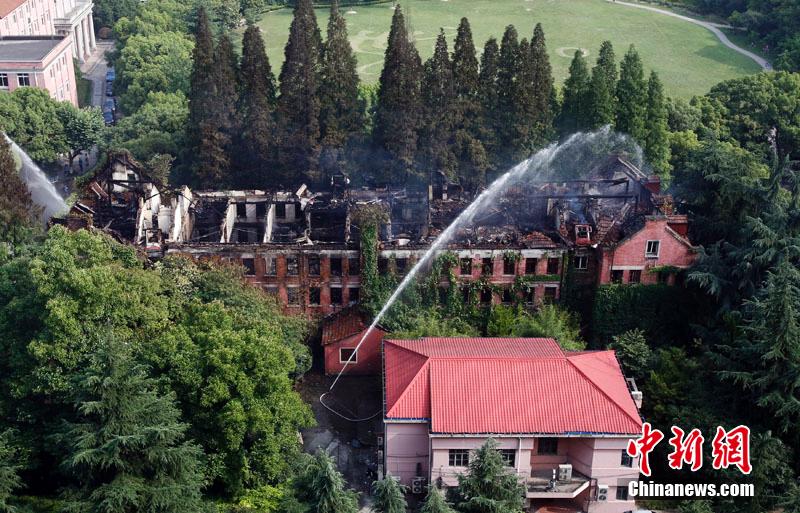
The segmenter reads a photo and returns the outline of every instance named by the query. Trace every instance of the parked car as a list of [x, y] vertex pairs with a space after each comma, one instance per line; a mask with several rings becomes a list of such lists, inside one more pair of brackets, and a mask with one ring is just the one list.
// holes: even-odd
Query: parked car
[[106, 77], [106, 81], [109, 82], [113, 82], [115, 79], [115, 68], [111, 68], [107, 70]]
[[113, 113], [116, 109], [116, 103], [114, 98], [107, 98], [104, 103], [102, 108], [103, 112], [109, 112]]
[[109, 111], [104, 111], [103, 114], [104, 121], [106, 125], [113, 125], [115, 120], [114, 121], [114, 116], [113, 112]]
[[105, 90], [106, 92], [106, 96], [110, 97], [114, 95], [113, 92], [113, 82], [108, 82], [107, 81]]

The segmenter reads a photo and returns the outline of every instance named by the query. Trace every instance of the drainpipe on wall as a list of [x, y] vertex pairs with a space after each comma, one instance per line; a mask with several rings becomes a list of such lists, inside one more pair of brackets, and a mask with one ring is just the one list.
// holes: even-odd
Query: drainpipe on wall
[[518, 439], [517, 457], [516, 460], [516, 472], [519, 477], [520, 474], [520, 467], [522, 448], [522, 439], [521, 435]]

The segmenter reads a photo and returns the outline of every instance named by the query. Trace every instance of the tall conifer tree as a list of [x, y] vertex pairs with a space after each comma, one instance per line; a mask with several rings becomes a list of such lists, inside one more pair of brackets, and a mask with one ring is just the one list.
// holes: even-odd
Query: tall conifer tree
[[555, 102], [554, 97], [555, 92], [553, 82], [552, 70], [547, 52], [545, 38], [541, 24], [537, 22], [530, 44], [530, 55], [533, 79], [533, 106], [535, 121], [533, 147], [537, 148], [546, 144], [553, 137], [553, 126]]
[[321, 165], [323, 172], [327, 175], [337, 171], [342, 171], [346, 163], [347, 148], [359, 138], [363, 131], [365, 104], [359, 97], [359, 79], [357, 71], [357, 62], [348, 38], [346, 23], [338, 8], [338, 1], [334, 0], [331, 6], [331, 11], [327, 28], [327, 39], [323, 45], [320, 93], [321, 104], [320, 111], [320, 131], [322, 144]]
[[[453, 150], [457, 159], [458, 175], [461, 184], [472, 190], [485, 184], [485, 174], [488, 167], [488, 159], [482, 141], [482, 108], [481, 103], [479, 66], [470, 26], [467, 18], [462, 18], [459, 25], [452, 58], [455, 105], [454, 113], [455, 117], [455, 142]], [[494, 95], [494, 86], [491, 87]]]
[[563, 101], [558, 122], [561, 135], [567, 135], [590, 128], [592, 124], [591, 119], [591, 88], [589, 71], [581, 50], [576, 50], [569, 69], [569, 74], [564, 83], [563, 92]]
[[241, 119], [241, 129], [238, 139], [237, 163], [239, 170], [235, 183], [237, 187], [248, 188], [264, 188], [277, 185], [279, 178], [271, 174], [275, 156], [275, 126], [273, 115], [275, 100], [275, 79], [265, 49], [264, 42], [258, 27], [250, 24], [244, 33], [241, 66], [241, 87], [239, 107], [239, 119]]
[[238, 130], [235, 110], [239, 97], [239, 71], [238, 60], [229, 36], [222, 34], [215, 49], [215, 65], [214, 69], [217, 86], [216, 102], [218, 114], [220, 118], [220, 127], [230, 136]]
[[227, 153], [228, 137], [220, 131], [220, 111], [217, 102], [217, 86], [216, 82], [214, 46], [206, 10], [202, 6], [198, 12], [196, 24], [195, 45], [193, 52], [193, 65], [190, 81], [189, 106], [189, 132], [190, 146], [186, 161], [192, 164], [195, 184], [201, 187], [219, 187], [229, 173], [230, 163]]
[[319, 168], [320, 138], [319, 116], [320, 112], [319, 85], [321, 41], [321, 36], [311, 0], [298, 0], [295, 7], [288, 40], [285, 49], [285, 58], [279, 78], [280, 96], [278, 102], [278, 118], [281, 131], [278, 147], [278, 157], [287, 185], [304, 178], [314, 184], [320, 183], [321, 177]]
[[455, 178], [456, 166], [456, 158], [452, 151], [455, 125], [455, 95], [452, 70], [446, 40], [442, 29], [437, 38], [433, 55], [425, 64], [423, 74], [421, 92], [423, 115], [421, 132], [424, 143], [420, 148], [420, 160], [423, 168], [429, 173], [443, 171], [451, 178]]
[[518, 91], [518, 81], [520, 70], [520, 55], [517, 31], [513, 25], [509, 25], [505, 29], [501, 43], [497, 63], [497, 99], [496, 112], [493, 128], [496, 134], [496, 145], [491, 156], [492, 163], [503, 169], [508, 166], [513, 159], [516, 152], [517, 140], [516, 126]]
[[666, 175], [669, 171], [670, 148], [668, 126], [668, 113], [664, 97], [663, 86], [656, 72], [652, 70], [648, 82], [648, 92], [646, 114], [646, 134], [644, 144], [645, 156], [652, 167], [662, 176]]
[[485, 43], [481, 59], [478, 87], [478, 92], [481, 110], [478, 126], [480, 141], [488, 156], [489, 164], [489, 170], [495, 169], [496, 165], [495, 158], [499, 150], [498, 134], [497, 129], [499, 124], [498, 117], [498, 85], [499, 47], [496, 38], [491, 38]]
[[[406, 179], [414, 172], [413, 168], [417, 147], [417, 140], [421, 117], [420, 85], [421, 69], [421, 62], [417, 51], [409, 37], [401, 7], [397, 5], [394, 13], [385, 54], [384, 66], [381, 73], [374, 124], [373, 135], [376, 146], [383, 151], [386, 162], [385, 168], [389, 180], [398, 183], [405, 183]], [[417, 178], [423, 177], [417, 173]]]
[[70, 445], [66, 465], [75, 472], [82, 486], [77, 495], [75, 510], [97, 513], [126, 513], [135, 511], [145, 513], [179, 513], [201, 510], [202, 475], [199, 462], [202, 452], [199, 447], [186, 441], [185, 434], [188, 426], [180, 422], [180, 412], [175, 404], [174, 394], [160, 395], [156, 382], [147, 376], [146, 369], [135, 363], [130, 345], [115, 341], [101, 343], [88, 368], [75, 381], [78, 421], [68, 426], [63, 438]]
[[615, 100], [617, 77], [616, 59], [612, 44], [608, 41], [604, 41], [601, 45], [596, 64], [592, 71], [591, 83], [592, 99], [592, 124], [593, 128], [615, 123]]
[[633, 45], [631, 45], [625, 55], [620, 66], [620, 76], [616, 91], [616, 115], [615, 126], [616, 130], [631, 135], [640, 145], [645, 143], [645, 119], [647, 107], [647, 85], [645, 81], [643, 68], [641, 60]]

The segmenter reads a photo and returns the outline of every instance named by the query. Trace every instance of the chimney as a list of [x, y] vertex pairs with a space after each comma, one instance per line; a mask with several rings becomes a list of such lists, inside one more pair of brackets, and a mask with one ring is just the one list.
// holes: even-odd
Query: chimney
[[637, 390], [633, 390], [635, 391], [631, 391], [631, 395], [635, 404], [637, 408], [637, 409], [641, 409], [642, 406], [643, 396], [642, 392]]
[[669, 227], [677, 233], [684, 237], [688, 237], [688, 217], [685, 215], [669, 215], [667, 218], [667, 223]]

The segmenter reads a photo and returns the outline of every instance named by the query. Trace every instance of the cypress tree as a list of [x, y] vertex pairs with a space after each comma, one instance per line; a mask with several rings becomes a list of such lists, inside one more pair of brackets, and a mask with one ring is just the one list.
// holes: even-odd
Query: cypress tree
[[309, 458], [304, 468], [298, 477], [296, 485], [298, 498], [309, 508], [303, 510], [318, 513], [356, 513], [358, 509], [358, 494], [346, 488], [346, 483], [343, 477], [336, 467], [331, 457], [322, 450], [318, 450], [313, 458]]
[[617, 70], [613, 45], [608, 41], [604, 41], [601, 45], [596, 64], [592, 71], [591, 84], [592, 99], [591, 114], [592, 127], [596, 128], [605, 125], [614, 123], [615, 115], [615, 97], [617, 78]]
[[404, 183], [413, 173], [413, 166], [417, 148], [417, 134], [421, 119], [420, 82], [421, 72], [421, 62], [416, 49], [409, 38], [402, 10], [399, 5], [395, 9], [389, 35], [384, 64], [380, 77], [377, 104], [375, 113], [373, 135], [376, 146], [383, 151], [387, 162], [386, 169], [389, 180], [398, 183]]
[[221, 113], [217, 104], [217, 86], [216, 82], [214, 46], [206, 10], [202, 6], [198, 11], [195, 36], [195, 46], [193, 50], [193, 65], [190, 81], [189, 104], [189, 126], [190, 152], [185, 160], [193, 165], [196, 185], [202, 187], [210, 187], [219, 186], [222, 179], [227, 176], [229, 169], [229, 160], [226, 152], [228, 141], [227, 137], [219, 133]]
[[[454, 130], [455, 142], [453, 149], [457, 161], [459, 182], [466, 187], [473, 190], [484, 185], [488, 161], [485, 149], [481, 141], [483, 135], [482, 124], [481, 86], [478, 61], [468, 18], [462, 18], [459, 25], [455, 42], [452, 61], [453, 73], [453, 85], [455, 98], [454, 113]], [[487, 80], [492, 83], [490, 90], [494, 94], [494, 81], [496, 77], [492, 77]], [[493, 59], [490, 54], [487, 59]], [[496, 65], [490, 67], [496, 69]]]
[[217, 86], [216, 102], [217, 106], [217, 113], [220, 117], [220, 128], [229, 136], [238, 131], [236, 109], [239, 97], [239, 77], [238, 60], [236, 56], [230, 38], [224, 34], [220, 38], [215, 50], [215, 65], [214, 69]]
[[501, 456], [497, 448], [497, 444], [493, 439], [489, 439], [482, 447], [475, 452], [475, 457], [470, 460], [467, 474], [458, 476], [459, 486], [453, 489], [456, 510], [466, 513], [479, 513], [489, 511], [518, 512], [522, 511], [524, 492], [524, 488], [519, 482], [516, 475], [506, 470]]
[[455, 178], [456, 163], [452, 148], [455, 117], [454, 113], [455, 105], [455, 96], [452, 70], [444, 31], [440, 30], [432, 57], [425, 64], [423, 74], [421, 92], [423, 110], [422, 129], [422, 139], [426, 142], [420, 149], [420, 158], [423, 168], [429, 173], [443, 171], [451, 178]]
[[241, 66], [241, 90], [239, 106], [239, 117], [242, 123], [237, 145], [239, 149], [237, 153], [239, 173], [235, 182], [238, 187], [247, 188], [261, 188], [277, 185], [278, 181], [274, 175], [269, 174], [275, 157], [275, 124], [272, 116], [275, 100], [275, 79], [266, 53], [259, 27], [250, 24], [244, 33]]
[[32, 201], [30, 193], [26, 185], [18, 173], [14, 158], [9, 144], [4, 133], [0, 131], [0, 242], [16, 243], [22, 240], [36, 221], [37, 210]]
[[387, 476], [382, 479], [373, 482], [373, 495], [375, 500], [373, 508], [376, 513], [405, 513], [407, 510], [407, 504], [404, 495], [405, 487], [391, 476]]
[[564, 83], [563, 92], [563, 102], [559, 118], [559, 129], [562, 136], [590, 128], [592, 124], [591, 113], [591, 88], [589, 71], [581, 50], [576, 50], [569, 69], [569, 74]]
[[533, 107], [535, 118], [534, 136], [533, 143], [534, 148], [543, 146], [552, 138], [553, 134], [554, 106], [555, 108], [554, 96], [555, 92], [553, 82], [552, 70], [547, 52], [545, 38], [541, 24], [537, 22], [530, 44], [530, 55], [533, 79]]
[[642, 63], [638, 53], [632, 44], [623, 59], [620, 68], [620, 76], [616, 91], [616, 115], [615, 126], [616, 130], [628, 134], [641, 144], [645, 143], [645, 119], [647, 107], [647, 85], [645, 81]]
[[280, 96], [278, 100], [278, 111], [279, 126], [282, 131], [278, 146], [278, 158], [284, 174], [284, 179], [290, 182], [303, 178], [314, 184], [320, 183], [321, 177], [319, 170], [320, 137], [319, 124], [320, 102], [318, 88], [319, 84], [321, 37], [311, 0], [298, 0], [295, 7], [288, 40], [285, 49], [285, 58], [280, 75]]
[[433, 486], [429, 486], [424, 502], [420, 511], [420, 513], [453, 513], [453, 511], [445, 501], [441, 493]]
[[499, 146], [497, 129], [499, 124], [498, 117], [498, 75], [499, 47], [495, 38], [490, 38], [485, 44], [481, 59], [478, 86], [478, 91], [481, 111], [478, 125], [479, 139], [488, 156], [489, 162], [489, 170], [496, 169], [495, 155], [497, 155]]
[[529, 153], [533, 124], [532, 72], [529, 45], [526, 39], [520, 44], [517, 38], [517, 32], [513, 25], [509, 25], [505, 30], [501, 44], [498, 62], [497, 95], [498, 95], [495, 131], [497, 135], [497, 145], [492, 160], [502, 170], [515, 163]]
[[329, 175], [337, 171], [341, 171], [345, 164], [346, 149], [359, 138], [363, 130], [365, 105], [359, 97], [359, 79], [357, 71], [357, 62], [348, 38], [346, 23], [338, 8], [338, 1], [334, 0], [331, 6], [331, 11], [327, 28], [327, 39], [323, 46], [320, 92], [321, 105], [320, 110], [320, 131], [322, 143], [321, 166], [324, 173]]
[[480, 112], [479, 95], [479, 67], [469, 21], [465, 18], [462, 18], [459, 25], [455, 42], [452, 60], [454, 93], [457, 105], [456, 109], [458, 128], [468, 130], [472, 136], [478, 136], [476, 126]]
[[666, 175], [669, 171], [670, 148], [668, 126], [668, 113], [664, 97], [663, 86], [656, 72], [652, 70], [648, 82], [648, 89], [646, 115], [646, 133], [644, 146], [645, 156], [652, 167], [662, 176]]
[[69, 424], [63, 438], [69, 445], [69, 454], [66, 460], [67, 467], [75, 471], [82, 486], [78, 492], [73, 509], [86, 512], [123, 513], [134, 511], [146, 513], [175, 513], [200, 510], [202, 478], [199, 462], [202, 450], [185, 440], [187, 425], [180, 422], [180, 412], [175, 404], [174, 394], [160, 395], [157, 382], [147, 376], [146, 369], [134, 362], [130, 345], [114, 341], [101, 344], [86, 370], [75, 379], [77, 423]]

